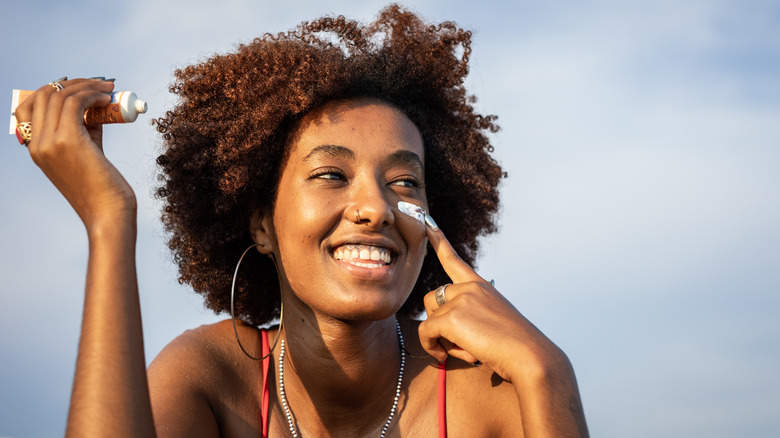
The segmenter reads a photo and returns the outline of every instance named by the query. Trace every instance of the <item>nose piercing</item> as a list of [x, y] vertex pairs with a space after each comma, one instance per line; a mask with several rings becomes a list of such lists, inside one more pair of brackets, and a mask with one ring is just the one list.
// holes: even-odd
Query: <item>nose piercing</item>
[[361, 219], [359, 215], [359, 210], [356, 210], [355, 212], [356, 222], [361, 222]]

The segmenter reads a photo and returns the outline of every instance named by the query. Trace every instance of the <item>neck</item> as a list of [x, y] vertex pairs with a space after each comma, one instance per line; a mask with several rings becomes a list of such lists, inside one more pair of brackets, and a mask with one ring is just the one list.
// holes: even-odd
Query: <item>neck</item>
[[289, 405], [303, 434], [307, 436], [332, 435], [347, 436], [346, 429], [355, 434], [369, 435], [381, 427], [389, 414], [395, 394], [400, 364], [400, 351], [394, 316], [378, 321], [358, 322], [344, 321], [319, 315], [293, 298], [286, 301], [283, 334], [286, 344], [284, 363], [285, 388]]

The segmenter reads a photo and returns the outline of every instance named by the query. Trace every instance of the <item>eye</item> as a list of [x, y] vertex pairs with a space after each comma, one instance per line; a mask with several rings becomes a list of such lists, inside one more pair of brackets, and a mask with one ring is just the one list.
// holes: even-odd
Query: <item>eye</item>
[[309, 179], [316, 179], [330, 181], [346, 181], [346, 177], [344, 173], [340, 169], [334, 168], [321, 168], [316, 170], [310, 175]]
[[405, 175], [396, 178], [388, 183], [391, 185], [406, 188], [413, 189], [420, 188], [421, 184], [419, 179], [412, 175]]

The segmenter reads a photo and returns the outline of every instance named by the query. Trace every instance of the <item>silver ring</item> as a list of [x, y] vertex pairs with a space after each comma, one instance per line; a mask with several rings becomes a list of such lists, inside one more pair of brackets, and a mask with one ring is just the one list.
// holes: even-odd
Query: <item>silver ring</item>
[[445, 284], [437, 288], [435, 292], [435, 300], [438, 306], [443, 306], [447, 301], [447, 299], [445, 293], [446, 289], [449, 284]]
[[356, 222], [361, 222], [361, 220], [359, 214], [359, 210], [356, 210], [355, 213]]
[[54, 88], [56, 92], [62, 91], [64, 88], [64, 86], [58, 81], [52, 81], [54, 82], [50, 82], [48, 85]]

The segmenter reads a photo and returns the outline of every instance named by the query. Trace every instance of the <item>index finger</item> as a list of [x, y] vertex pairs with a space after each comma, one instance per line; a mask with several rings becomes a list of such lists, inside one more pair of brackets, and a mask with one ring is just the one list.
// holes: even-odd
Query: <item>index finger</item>
[[447, 274], [454, 283], [473, 281], [480, 281], [485, 282], [485, 280], [476, 273], [471, 266], [466, 263], [456, 252], [441, 230], [437, 227], [431, 226], [431, 221], [435, 225], [430, 216], [426, 214], [426, 230], [427, 236], [442, 266]]

